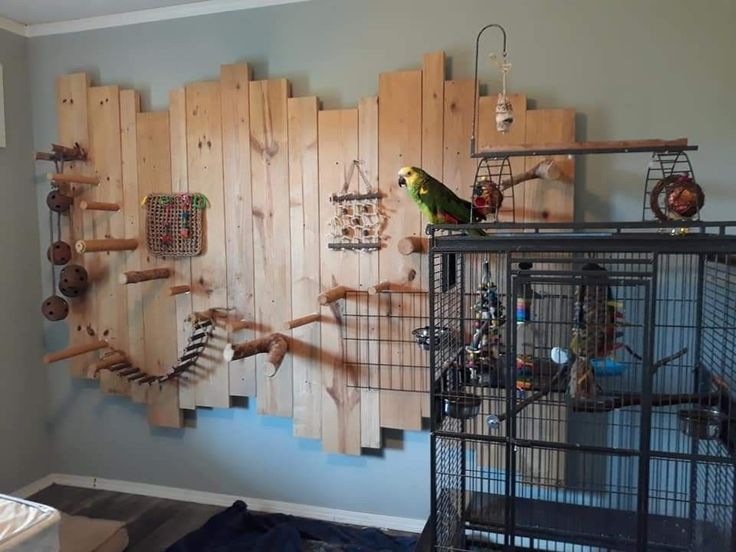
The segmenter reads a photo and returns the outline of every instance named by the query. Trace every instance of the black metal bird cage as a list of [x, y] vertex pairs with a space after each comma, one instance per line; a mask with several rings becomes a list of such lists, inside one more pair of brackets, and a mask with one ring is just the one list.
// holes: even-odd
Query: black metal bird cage
[[[429, 332], [437, 338], [429, 340], [432, 412], [432, 509], [433, 549], [442, 551], [511, 550], [599, 551], [603, 550], [736, 551], [736, 486], [734, 482], [736, 426], [736, 309], [736, 223], [679, 222], [675, 223], [509, 224], [431, 227]], [[470, 228], [485, 230], [491, 237], [467, 235]]]

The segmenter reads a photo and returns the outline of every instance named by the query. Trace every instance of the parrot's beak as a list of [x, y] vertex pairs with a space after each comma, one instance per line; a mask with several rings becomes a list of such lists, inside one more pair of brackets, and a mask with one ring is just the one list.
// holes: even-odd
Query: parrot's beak
[[398, 185], [401, 187], [406, 187], [407, 185], [405, 178], [402, 176], [400, 176], [398, 180]]

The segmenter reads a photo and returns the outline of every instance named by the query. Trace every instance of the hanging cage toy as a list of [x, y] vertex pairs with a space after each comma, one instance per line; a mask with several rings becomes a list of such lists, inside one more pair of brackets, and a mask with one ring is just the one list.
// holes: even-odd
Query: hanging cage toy
[[[381, 248], [382, 240], [381, 231], [385, 218], [380, 209], [380, 200], [382, 196], [379, 192], [374, 191], [358, 160], [353, 160], [347, 173], [340, 194], [333, 194], [330, 198], [330, 202], [334, 205], [335, 211], [330, 223], [331, 230], [328, 248], [334, 250], [345, 250], [374, 251]], [[349, 191], [350, 183], [356, 170], [366, 192], [361, 193], [358, 185], [357, 194]]]

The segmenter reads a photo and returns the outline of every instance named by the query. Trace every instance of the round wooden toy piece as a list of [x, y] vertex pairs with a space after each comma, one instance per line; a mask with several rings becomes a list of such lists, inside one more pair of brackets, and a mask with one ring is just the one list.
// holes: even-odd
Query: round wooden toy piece
[[71, 259], [72, 252], [69, 244], [63, 241], [57, 241], [52, 243], [47, 250], [47, 259], [55, 265], [66, 265]]
[[64, 319], [68, 316], [69, 310], [69, 306], [66, 300], [59, 296], [53, 295], [44, 300], [42, 307], [42, 313], [47, 320], [52, 321], [59, 321]]
[[60, 213], [67, 212], [73, 203], [73, 198], [70, 197], [62, 193], [58, 190], [51, 190], [46, 199], [47, 205], [52, 211]]
[[85, 268], [76, 264], [70, 264], [60, 271], [60, 276], [59, 289], [64, 296], [69, 297], [77, 297], [83, 294], [88, 289], [88, 275]]

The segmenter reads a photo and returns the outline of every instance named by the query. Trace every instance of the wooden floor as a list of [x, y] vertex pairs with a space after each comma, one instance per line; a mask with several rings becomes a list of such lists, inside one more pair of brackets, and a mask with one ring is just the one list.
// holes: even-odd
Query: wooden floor
[[57, 485], [53, 485], [29, 497], [30, 500], [48, 505], [68, 514], [122, 521], [126, 523], [130, 541], [127, 552], [160, 552], [188, 533], [202, 526], [211, 516], [224, 509], [223, 507], [191, 503], [95, 489], [87, 489]]

